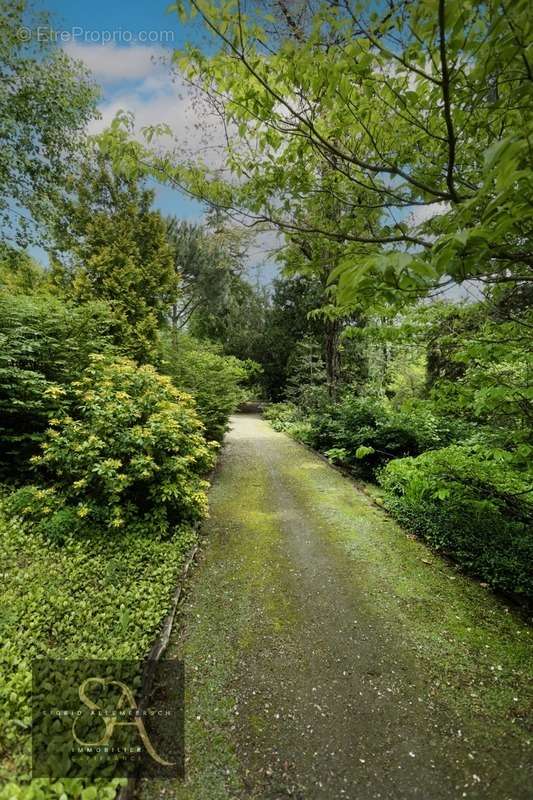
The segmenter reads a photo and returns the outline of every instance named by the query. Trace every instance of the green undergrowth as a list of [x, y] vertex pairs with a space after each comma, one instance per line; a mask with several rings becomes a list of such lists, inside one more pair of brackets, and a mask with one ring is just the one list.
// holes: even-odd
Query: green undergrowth
[[0, 658], [0, 712], [4, 721], [1, 737], [0, 800], [47, 800], [52, 797], [61, 800], [112, 800], [119, 782], [90, 784], [88, 780], [68, 779], [53, 782], [42, 778], [31, 781], [30, 724], [31, 660], [40, 657], [59, 659], [140, 659], [146, 656], [170, 602], [186, 555], [197, 536], [190, 527], [181, 527], [170, 537], [147, 536], [140, 525], [112, 533], [79, 526], [76, 533], [57, 542], [49, 535], [30, 528], [18, 518], [8, 518], [0, 506], [0, 571], [2, 576], [3, 598], [0, 620], [2, 647]]
[[513, 448], [480, 445], [480, 429], [475, 433], [462, 423], [436, 416], [421, 405], [405, 414], [388, 409], [385, 404], [365, 398], [348, 398], [327, 413], [304, 415], [293, 404], [285, 403], [269, 406], [264, 415], [276, 431], [286, 433], [297, 441], [324, 455], [329, 461], [357, 479], [367, 481], [371, 493], [378, 493], [381, 502], [400, 524], [415, 532], [435, 550], [453, 559], [463, 571], [514, 597], [525, 607], [533, 601], [533, 582], [531, 568], [533, 553], [532, 502], [531, 498], [532, 474], [527, 465], [528, 447]]
[[427, 452], [415, 459], [405, 458], [390, 462], [381, 474], [379, 480], [384, 492], [384, 505], [400, 523], [416, 533], [434, 549], [452, 557], [466, 572], [475, 575], [495, 588], [516, 596], [524, 604], [533, 602], [533, 578], [531, 567], [533, 560], [533, 505], [531, 497], [532, 471], [516, 471], [507, 452], [494, 450], [489, 453], [478, 447], [451, 446], [440, 450]]

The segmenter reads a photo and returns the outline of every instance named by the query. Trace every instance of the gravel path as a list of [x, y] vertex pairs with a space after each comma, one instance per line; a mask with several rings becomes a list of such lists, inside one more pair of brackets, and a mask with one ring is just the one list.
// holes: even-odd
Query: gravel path
[[253, 415], [238, 415], [233, 421], [210, 496], [211, 512], [199, 568], [195, 570], [168, 655], [184, 657], [187, 677], [187, 781], [183, 784], [145, 784], [139, 797], [214, 800], [226, 798], [297, 798], [301, 800], [382, 800], [471, 798], [521, 800], [533, 796], [528, 786], [527, 678], [531, 655], [531, 631], [507, 608], [476, 583], [465, 578], [400, 529], [355, 486], [319, 458]]

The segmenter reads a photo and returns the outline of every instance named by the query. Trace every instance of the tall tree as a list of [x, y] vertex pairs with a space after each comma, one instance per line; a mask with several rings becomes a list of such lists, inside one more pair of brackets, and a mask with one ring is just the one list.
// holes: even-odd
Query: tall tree
[[195, 310], [202, 301], [203, 296], [211, 292], [214, 282], [218, 283], [221, 271], [217, 269], [211, 246], [203, 226], [174, 218], [169, 218], [168, 223], [168, 236], [172, 247], [175, 271], [179, 279], [179, 295], [172, 304], [171, 319], [173, 328], [182, 328], [186, 326]]
[[211, 315], [214, 319], [229, 302], [232, 286], [237, 284], [245, 269], [245, 259], [250, 237], [247, 232], [223, 222], [219, 213], [208, 214], [205, 223], [191, 223], [173, 218], [168, 220], [168, 234], [173, 252], [176, 273], [179, 277], [179, 295], [172, 307], [172, 317], [173, 327], [184, 328], [194, 315]]
[[[302, 228], [314, 224], [324, 232], [311, 236], [295, 231], [283, 234], [286, 244], [280, 255], [287, 273], [314, 276], [321, 288], [320, 300], [313, 312], [322, 323], [323, 355], [330, 399], [335, 399], [341, 372], [340, 353], [340, 341], [344, 327], [357, 321], [354, 308], [341, 305], [336, 296], [331, 281], [344, 256], [345, 245], [334, 238], [337, 232], [348, 225], [354, 230], [361, 229], [372, 217], [368, 209], [363, 216], [353, 205], [344, 203], [342, 197], [342, 179], [336, 171], [317, 163], [315, 167], [314, 185], [313, 192], [296, 199], [292, 205], [293, 222]], [[373, 211], [374, 223], [378, 226], [378, 213]], [[363, 253], [368, 252], [370, 245], [360, 246]], [[364, 199], [364, 193], [360, 191], [359, 199]]]
[[299, 342], [305, 338], [313, 338], [318, 341], [322, 334], [322, 322], [310, 313], [320, 305], [322, 297], [322, 287], [315, 276], [298, 274], [290, 277], [282, 277], [275, 280], [271, 302], [266, 317], [263, 353], [262, 357], [257, 359], [263, 365], [265, 389], [268, 397], [276, 401], [283, 399], [290, 374], [289, 364]]
[[175, 272], [173, 252], [167, 237], [167, 226], [161, 214], [152, 208], [154, 193], [145, 187], [137, 177], [127, 176], [113, 169], [106, 156], [95, 149], [92, 159], [85, 163], [72, 187], [71, 196], [63, 202], [53, 225], [55, 245], [52, 255], [58, 274], [62, 273], [69, 292], [80, 301], [95, 299], [106, 300], [125, 323], [129, 332], [131, 353], [141, 361], [149, 358], [158, 327], [165, 322], [178, 291], [178, 276]]
[[43, 231], [40, 226], [49, 218], [56, 197], [62, 194], [73, 163], [78, 158], [88, 121], [96, 115], [97, 91], [84, 67], [70, 58], [43, 35], [50, 23], [32, 15], [24, 0], [13, 0], [0, 3], [0, 220], [4, 245], [19, 247]]

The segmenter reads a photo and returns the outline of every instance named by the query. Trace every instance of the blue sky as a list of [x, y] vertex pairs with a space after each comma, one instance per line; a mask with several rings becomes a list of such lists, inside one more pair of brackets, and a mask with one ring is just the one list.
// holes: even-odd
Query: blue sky
[[[203, 135], [209, 145], [216, 144], [217, 130], [206, 127], [205, 121], [180, 92], [179, 81], [172, 82], [168, 65], [164, 64], [174, 49], [179, 49], [191, 38], [201, 45], [200, 26], [183, 25], [175, 12], [167, 13], [168, 1], [144, 0], [35, 0], [38, 7], [51, 13], [54, 27], [65, 34], [62, 46], [72, 56], [84, 61], [103, 90], [100, 108], [102, 119], [94, 124], [91, 132], [97, 132], [110, 123], [118, 110], [125, 110], [134, 112], [138, 128], [164, 122], [171, 127], [178, 142], [197, 148]], [[155, 205], [164, 213], [190, 220], [201, 220], [205, 209], [198, 203], [170, 187], [155, 186], [156, 195]], [[266, 234], [259, 238], [249, 255], [248, 270], [250, 278], [269, 283], [279, 270], [267, 253], [279, 243], [274, 234]]]
[[[182, 26], [176, 13], [167, 13], [168, 2], [145, 0], [94, 0], [87, 2], [76, 0], [35, 0], [40, 8], [51, 13], [54, 28], [69, 37], [61, 45], [71, 56], [83, 60], [92, 72], [103, 93], [100, 108], [102, 119], [93, 125], [91, 132], [97, 132], [110, 123], [117, 111], [121, 109], [134, 112], [138, 128], [159, 123], [169, 124], [179, 142], [191, 147], [198, 146], [203, 130], [204, 144], [216, 144], [217, 130], [206, 128], [204, 120], [180, 92], [180, 83], [172, 82], [168, 66], [162, 62], [173, 50], [182, 48], [186, 41], [192, 39], [201, 44], [201, 31], [199, 24]], [[202, 205], [167, 186], [154, 186], [156, 193], [155, 205], [165, 214], [172, 214], [182, 219], [201, 220], [205, 210]], [[279, 270], [267, 253], [277, 242], [274, 235], [264, 234], [251, 249], [248, 258], [248, 273], [252, 282], [269, 283]], [[199, 123], [201, 129], [193, 127]]]
[[56, 19], [68, 27], [78, 25], [88, 29], [115, 27], [129, 28], [130, 30], [151, 29], [163, 27], [170, 27], [170, 23], [178, 18], [165, 13], [168, 3], [145, 0], [94, 0], [90, 2], [81, 2], [77, 0], [47, 0], [45, 8], [56, 15]]
[[[118, 109], [132, 110], [139, 122], [138, 126], [166, 122], [176, 129], [183, 123], [182, 107], [176, 89], [172, 85], [167, 68], [160, 63], [160, 57], [183, 45], [191, 35], [190, 27], [185, 31], [176, 14], [165, 12], [169, 3], [144, 0], [93, 0], [87, 3], [76, 0], [40, 0], [39, 7], [51, 13], [54, 27], [71, 37], [60, 45], [70, 54], [85, 61], [103, 92], [100, 108], [103, 116], [103, 121], [94, 126], [95, 131], [110, 121]], [[178, 192], [167, 187], [156, 187], [156, 205], [166, 214], [174, 214], [182, 218], [197, 219], [203, 215], [202, 206]]]

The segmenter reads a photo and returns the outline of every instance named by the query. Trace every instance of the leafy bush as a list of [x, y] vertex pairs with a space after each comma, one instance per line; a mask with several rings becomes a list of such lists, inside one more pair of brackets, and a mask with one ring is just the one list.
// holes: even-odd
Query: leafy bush
[[334, 450], [346, 453], [344, 463], [361, 477], [372, 478], [381, 465], [392, 458], [419, 452], [419, 445], [414, 429], [407, 420], [396, 418], [383, 401], [370, 398], [360, 398], [349, 396], [337, 405], [331, 406], [325, 413], [311, 417], [313, 433], [311, 445], [323, 452]]
[[24, 523], [27, 528], [31, 528], [57, 544], [61, 544], [76, 535], [83, 526], [81, 518], [76, 507], [64, 506], [64, 500], [54, 488], [44, 488], [34, 485], [27, 485], [16, 490], [5, 499], [4, 506], [6, 513], [12, 518]]
[[245, 397], [241, 386], [256, 369], [257, 365], [253, 362], [246, 363], [232, 356], [225, 356], [219, 353], [213, 345], [198, 341], [188, 335], [172, 333], [161, 337], [159, 366], [161, 370], [170, 376], [177, 387], [190, 393], [194, 398], [198, 413], [205, 427], [207, 439], [221, 440], [226, 429], [229, 416]]
[[47, 432], [41, 455], [32, 458], [57, 495], [56, 506], [74, 506], [80, 518], [87, 517], [110, 528], [120, 528], [126, 523], [141, 517], [154, 530], [166, 532], [169, 526], [199, 518], [205, 511], [207, 482], [202, 478], [213, 463], [213, 445], [208, 445], [203, 436], [203, 427], [196, 414], [191, 396], [175, 389], [168, 377], [159, 375], [152, 366], [138, 367], [128, 359], [109, 361], [103, 356], [93, 356], [81, 379], [72, 384], [73, 403], [71, 412], [60, 414]]
[[297, 419], [287, 428], [287, 432], [296, 440], [311, 447], [314, 439], [314, 431], [311, 422], [305, 418], [303, 419]]
[[[31, 661], [36, 658], [73, 659], [143, 659], [149, 650], [162, 619], [167, 611], [187, 553], [195, 540], [195, 535], [189, 526], [178, 527], [170, 537], [148, 536], [142, 524], [130, 526], [112, 536], [70, 513], [61, 519], [56, 515], [52, 537], [46, 518], [37, 513], [28, 522], [6, 514], [5, 503], [0, 503], [0, 570], [3, 576], [0, 627], [2, 650], [0, 658], [0, 715], [4, 721], [0, 735], [0, 746], [3, 756], [0, 768], [0, 800], [85, 800], [111, 800], [116, 797], [117, 782], [72, 778], [54, 782], [44, 779], [31, 780]], [[27, 500], [19, 490], [17, 500], [8, 497], [11, 510], [20, 509]], [[46, 506], [48, 499], [45, 492], [39, 500]]]
[[26, 477], [29, 457], [37, 452], [50, 416], [57, 412], [65, 402], [65, 395], [61, 388], [75, 379], [88, 364], [90, 352], [112, 351], [119, 332], [119, 325], [106, 304], [92, 302], [82, 306], [76, 306], [51, 296], [0, 295], [0, 475], [5, 478]]
[[286, 402], [282, 403], [277, 403], [268, 405], [263, 412], [263, 417], [268, 420], [276, 431], [288, 431], [293, 423], [301, 416], [296, 406], [293, 403]]
[[439, 450], [426, 452], [418, 457], [392, 461], [382, 472], [379, 480], [385, 491], [386, 506], [400, 522], [419, 534], [434, 547], [452, 556], [468, 571], [482, 578], [496, 588], [533, 597], [533, 579], [530, 568], [533, 558], [533, 532], [531, 525], [533, 506], [531, 494], [532, 476], [512, 469], [512, 456], [504, 451], [453, 445]]
[[272, 425], [275, 430], [279, 432], [285, 432], [298, 441], [310, 446], [314, 446], [315, 431], [310, 417], [304, 416], [297, 406], [290, 402], [282, 402], [284, 403], [271, 404], [264, 410], [263, 415]]
[[460, 374], [454, 380], [444, 379], [434, 385], [433, 394], [435, 403], [455, 414], [472, 418], [479, 424], [489, 426], [504, 446], [509, 447], [532, 442], [533, 394], [531, 375], [531, 312], [526, 318], [509, 321], [483, 320], [475, 334], [454, 342], [455, 350], [452, 363], [460, 369]]
[[393, 410], [385, 400], [347, 395], [337, 404], [331, 404], [322, 411], [305, 417], [297, 406], [291, 403], [273, 404], [265, 410], [264, 415], [277, 431], [284, 431], [327, 455], [331, 460], [349, 468], [360, 477], [372, 480], [380, 468], [391, 459], [411, 455], [418, 455], [426, 450], [440, 447], [472, 435], [472, 428], [466, 424], [434, 414], [429, 403], [413, 402], [400, 411]]
[[412, 455], [418, 455], [426, 450], [440, 447], [470, 434], [470, 429], [460, 423], [435, 415], [427, 403], [413, 403], [405, 411], [394, 411], [385, 401], [374, 398], [347, 396], [339, 404], [330, 406], [324, 413], [312, 415], [309, 419], [312, 431], [308, 444], [327, 454], [334, 453], [334, 460], [347, 466], [358, 476], [373, 480], [379, 468], [392, 459]]
[[459, 418], [444, 414], [430, 402], [417, 400], [404, 404], [399, 411], [393, 412], [392, 419], [398, 423], [410, 428], [416, 437], [419, 452], [440, 448], [453, 443], [458, 443], [473, 440], [480, 430], [475, 425]]

